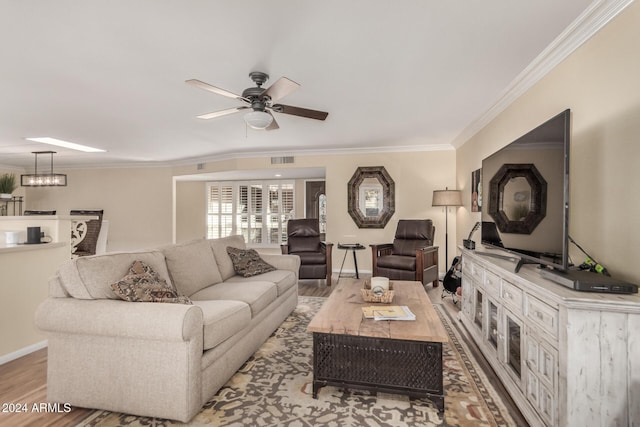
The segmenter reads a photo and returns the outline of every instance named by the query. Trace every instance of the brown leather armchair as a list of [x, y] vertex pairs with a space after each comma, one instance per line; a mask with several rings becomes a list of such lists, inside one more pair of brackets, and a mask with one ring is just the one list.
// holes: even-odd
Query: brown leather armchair
[[331, 286], [332, 263], [332, 250], [333, 244], [324, 242], [320, 240], [319, 222], [318, 219], [294, 219], [287, 222], [287, 233], [288, 239], [287, 244], [281, 245], [282, 254], [288, 254], [299, 255], [301, 262], [299, 273], [299, 279], [326, 279], [327, 286]]
[[370, 245], [372, 249], [373, 276], [380, 276], [395, 280], [401, 280], [418, 281], [424, 284], [432, 281], [434, 287], [438, 287], [438, 246], [433, 246], [435, 229], [431, 220], [399, 220], [393, 243], [379, 244]]

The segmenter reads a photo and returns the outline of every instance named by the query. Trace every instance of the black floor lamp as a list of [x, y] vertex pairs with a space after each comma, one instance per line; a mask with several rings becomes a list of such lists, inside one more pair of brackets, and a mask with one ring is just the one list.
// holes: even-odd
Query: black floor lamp
[[447, 186], [445, 190], [435, 190], [433, 193], [432, 206], [441, 206], [445, 207], [445, 262], [447, 267], [449, 265], [448, 258], [448, 207], [453, 206], [462, 206], [462, 202], [461, 193], [459, 190], [448, 190]]

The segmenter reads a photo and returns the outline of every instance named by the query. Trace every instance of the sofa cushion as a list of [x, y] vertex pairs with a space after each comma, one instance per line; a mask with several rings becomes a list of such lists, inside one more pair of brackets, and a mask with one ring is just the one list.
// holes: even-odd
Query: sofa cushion
[[58, 270], [58, 282], [71, 297], [81, 299], [119, 299], [113, 292], [110, 285], [125, 276], [134, 261], [139, 260], [151, 267], [167, 284], [172, 285], [163, 253], [159, 251], [148, 251], [144, 252], [115, 252], [101, 255], [82, 257], [65, 262]]
[[222, 278], [209, 243], [205, 239], [200, 239], [180, 244], [172, 245], [162, 248], [163, 253], [165, 254], [167, 266], [175, 287], [178, 292], [184, 295], [190, 296], [194, 293], [213, 284], [221, 282]]
[[151, 267], [140, 261], [136, 260], [131, 266], [127, 275], [115, 283], [111, 284], [111, 288], [116, 295], [123, 300], [130, 302], [155, 302], [174, 303], [191, 304], [189, 298], [178, 294], [175, 289], [162, 279], [159, 276]]
[[205, 288], [190, 296], [192, 301], [217, 300], [233, 300], [245, 302], [250, 306], [253, 318], [277, 298], [277, 288], [275, 284], [270, 282], [253, 280], [254, 281], [230, 282], [224, 282]]
[[243, 236], [239, 235], [234, 235], [221, 238], [208, 240], [214, 254], [214, 256], [223, 280], [226, 280], [236, 275], [231, 259], [225, 249], [229, 246], [242, 249], [246, 249], [246, 245]]
[[194, 301], [194, 305], [199, 306], [202, 310], [203, 314], [204, 334], [204, 350], [211, 349], [237, 333], [249, 325], [251, 318], [251, 310], [248, 304], [240, 301], [228, 300], [209, 300], [205, 301]]
[[246, 277], [250, 277], [276, 270], [276, 268], [264, 261], [257, 252], [255, 249], [242, 249], [231, 247], [227, 247], [226, 249], [232, 261], [236, 274]]
[[227, 280], [228, 283], [254, 281], [262, 281], [276, 283], [278, 297], [285, 294], [287, 290], [297, 285], [297, 280], [296, 275], [294, 272], [286, 270], [276, 270], [248, 278], [246, 278], [239, 276], [234, 276]]

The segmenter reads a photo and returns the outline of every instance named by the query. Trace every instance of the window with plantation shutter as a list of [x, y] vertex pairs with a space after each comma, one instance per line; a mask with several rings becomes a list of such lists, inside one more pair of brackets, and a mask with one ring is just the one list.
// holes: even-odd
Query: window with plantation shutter
[[289, 219], [294, 217], [295, 196], [294, 191], [295, 186], [293, 181], [259, 181], [239, 182], [212, 182], [207, 184], [207, 238], [216, 238], [239, 234], [243, 236], [247, 244], [254, 246], [279, 245], [286, 241], [286, 224]]
[[207, 217], [207, 236], [210, 238], [216, 238], [225, 237], [233, 234], [233, 213], [234, 209], [233, 196], [233, 186], [219, 184], [217, 185], [208, 185], [208, 199], [207, 204], [208, 208]]
[[294, 183], [281, 186], [280, 193], [280, 209], [278, 213], [280, 223], [282, 227], [279, 233], [281, 241], [286, 243], [287, 239], [287, 220], [295, 218], [294, 211], [295, 202], [294, 199]]

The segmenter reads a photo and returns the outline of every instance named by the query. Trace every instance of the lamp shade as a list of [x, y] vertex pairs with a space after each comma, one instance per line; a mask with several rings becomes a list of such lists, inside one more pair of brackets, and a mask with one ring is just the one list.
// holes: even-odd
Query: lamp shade
[[273, 117], [269, 113], [262, 111], [252, 111], [244, 115], [244, 119], [247, 125], [254, 129], [258, 129], [262, 130], [267, 128], [273, 121]]
[[447, 189], [443, 190], [435, 190], [433, 193], [432, 206], [462, 206], [461, 191], [457, 190], [450, 190]]

